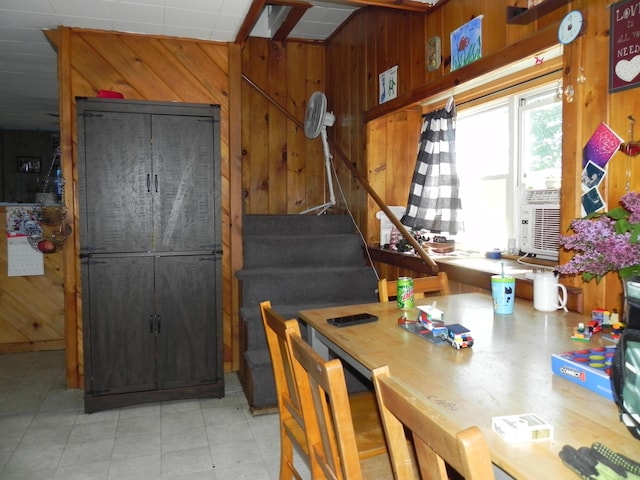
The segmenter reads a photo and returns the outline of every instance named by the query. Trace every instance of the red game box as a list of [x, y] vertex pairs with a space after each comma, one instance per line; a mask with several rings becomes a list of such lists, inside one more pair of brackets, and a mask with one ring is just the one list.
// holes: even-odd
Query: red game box
[[553, 373], [567, 379], [599, 394], [608, 399], [613, 400], [612, 388], [610, 377], [610, 369], [613, 356], [615, 350], [615, 346], [601, 347], [591, 348], [559, 354], [553, 354], [551, 360]]

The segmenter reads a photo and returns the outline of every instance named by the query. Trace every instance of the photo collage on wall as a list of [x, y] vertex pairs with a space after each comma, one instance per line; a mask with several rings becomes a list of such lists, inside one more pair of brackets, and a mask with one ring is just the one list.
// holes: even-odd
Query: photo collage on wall
[[585, 216], [606, 208], [606, 204], [598, 188], [606, 174], [606, 166], [609, 161], [618, 150], [622, 142], [621, 138], [602, 121], [598, 126], [588, 141], [583, 150], [582, 167], [582, 215]]

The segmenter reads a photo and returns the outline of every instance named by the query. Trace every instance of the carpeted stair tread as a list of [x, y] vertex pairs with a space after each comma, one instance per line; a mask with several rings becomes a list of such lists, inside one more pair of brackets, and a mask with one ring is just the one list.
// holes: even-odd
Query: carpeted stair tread
[[[242, 303], [239, 313], [242, 331], [243, 349], [241, 360], [241, 381], [252, 409], [268, 409], [276, 405], [275, 390], [272, 367], [259, 308], [260, 302], [269, 300], [276, 311], [285, 318], [298, 318], [299, 311], [348, 304], [372, 303], [377, 301], [377, 276], [365, 257], [365, 246], [350, 217], [343, 215], [246, 215], [243, 220], [243, 269], [233, 273], [240, 282]], [[308, 341], [306, 326], [301, 322], [301, 333]], [[360, 380], [355, 380], [356, 388], [361, 388]]]
[[297, 235], [349, 233], [354, 233], [356, 229], [350, 217], [343, 215], [248, 215], [244, 217], [243, 226], [243, 232], [244, 236], [259, 235]]
[[[244, 246], [244, 264], [243, 269], [261, 268], [274, 265], [283, 266], [294, 266], [301, 267], [319, 265], [362, 265], [365, 254], [363, 242], [358, 235], [348, 234], [306, 235], [299, 236], [275, 235], [258, 235], [245, 237]], [[323, 252], [333, 252], [329, 257]]]
[[377, 280], [370, 267], [323, 267], [319, 268], [292, 269], [288, 268], [274, 268], [247, 270], [237, 276], [242, 282], [242, 292], [243, 304], [257, 304], [267, 299], [274, 303], [286, 304], [305, 303], [330, 303], [337, 304], [354, 299], [371, 298], [377, 286]]

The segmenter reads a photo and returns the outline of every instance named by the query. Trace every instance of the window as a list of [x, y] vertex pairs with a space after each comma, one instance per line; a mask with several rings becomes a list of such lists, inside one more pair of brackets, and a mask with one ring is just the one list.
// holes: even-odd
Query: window
[[509, 238], [517, 238], [516, 229], [520, 200], [522, 189], [558, 188], [561, 176], [562, 99], [558, 92], [558, 82], [511, 94], [467, 107], [459, 106], [456, 125], [456, 155], [465, 228], [465, 232], [457, 236], [458, 248], [482, 252], [496, 248], [506, 249]]

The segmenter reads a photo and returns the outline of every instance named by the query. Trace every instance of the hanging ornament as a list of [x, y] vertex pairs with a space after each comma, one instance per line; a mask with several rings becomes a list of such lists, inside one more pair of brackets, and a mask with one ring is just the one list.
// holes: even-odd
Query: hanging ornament
[[628, 116], [629, 126], [629, 141], [624, 142], [620, 145], [619, 150], [629, 157], [637, 157], [640, 153], [640, 141], [634, 141], [634, 130], [635, 118], [631, 115]]

